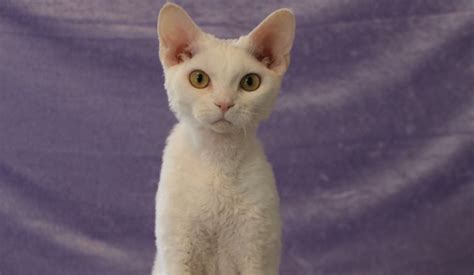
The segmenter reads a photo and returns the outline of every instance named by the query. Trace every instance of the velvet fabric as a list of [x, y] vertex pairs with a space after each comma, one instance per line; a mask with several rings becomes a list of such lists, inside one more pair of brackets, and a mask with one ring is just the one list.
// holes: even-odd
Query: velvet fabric
[[[472, 0], [368, 0], [236, 1], [178, 1], [204, 30], [223, 38], [231, 38], [246, 34], [273, 10], [282, 7], [293, 8], [297, 19], [297, 32], [290, 66], [273, 114], [260, 128], [259, 133], [277, 178], [284, 224], [284, 247], [280, 274], [289, 275], [461, 275], [474, 273], [474, 5]], [[176, 120], [169, 110], [158, 55], [156, 18], [163, 1], [141, 0], [132, 1], [116, 0], [75, 1], [71, 0], [0, 0], [0, 275], [123, 275], [150, 274], [154, 253], [154, 197], [159, 177], [162, 150], [169, 131]]]

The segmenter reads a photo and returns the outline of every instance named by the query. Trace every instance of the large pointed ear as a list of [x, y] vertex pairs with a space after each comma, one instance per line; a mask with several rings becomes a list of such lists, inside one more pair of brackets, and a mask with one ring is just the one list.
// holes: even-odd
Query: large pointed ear
[[262, 62], [270, 69], [281, 75], [285, 73], [289, 65], [290, 59], [290, 53], [293, 43], [295, 32], [295, 17], [292, 11], [288, 9], [281, 9], [272, 13], [265, 19], [254, 29], [248, 35], [251, 44], [251, 52], [258, 60]]
[[160, 58], [164, 67], [169, 67], [180, 63], [192, 57], [194, 53], [194, 43], [202, 33], [202, 32], [187, 13], [178, 5], [171, 3], [166, 3], [159, 12], [157, 27], [160, 47]]

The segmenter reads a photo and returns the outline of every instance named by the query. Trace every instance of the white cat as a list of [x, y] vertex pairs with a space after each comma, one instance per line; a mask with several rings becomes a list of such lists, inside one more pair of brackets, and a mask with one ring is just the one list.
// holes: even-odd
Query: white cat
[[156, 239], [157, 253], [152, 275], [278, 275], [281, 244], [281, 223], [279, 213], [279, 200], [272, 170], [256, 136], [257, 127], [260, 121], [268, 117], [279, 91], [282, 78], [288, 67], [295, 29], [294, 13], [287, 9], [278, 9], [247, 35], [235, 40], [222, 40], [201, 31], [184, 10], [177, 5], [168, 3], [161, 9], [158, 20], [159, 52], [165, 75], [165, 83], [170, 107], [179, 121], [170, 134], [164, 151], [162, 168], [156, 200]]

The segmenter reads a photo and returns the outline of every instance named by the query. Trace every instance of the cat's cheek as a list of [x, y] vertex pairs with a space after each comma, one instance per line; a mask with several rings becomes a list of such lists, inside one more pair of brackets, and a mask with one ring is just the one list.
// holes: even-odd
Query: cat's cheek
[[200, 125], [204, 125], [208, 124], [211, 120], [209, 117], [210, 113], [207, 109], [204, 103], [201, 98], [201, 100], [196, 100], [196, 101], [192, 103], [191, 110], [191, 115], [193, 119], [197, 121]]
[[186, 118], [192, 117], [192, 110], [193, 100], [192, 96], [186, 94], [186, 91], [182, 91], [179, 86], [175, 88], [168, 90], [168, 98], [170, 109], [175, 113], [179, 121]]
[[192, 112], [192, 118], [196, 120], [197, 122], [202, 124], [204, 122], [202, 117], [201, 114], [200, 109], [195, 105], [196, 106], [192, 106], [191, 110], [192, 108], [191, 114]]

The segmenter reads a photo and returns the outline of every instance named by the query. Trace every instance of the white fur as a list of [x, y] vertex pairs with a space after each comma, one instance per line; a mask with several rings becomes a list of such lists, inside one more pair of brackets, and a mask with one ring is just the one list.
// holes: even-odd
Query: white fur
[[[158, 22], [158, 32], [160, 40], [160, 58], [164, 68], [166, 88], [170, 107], [179, 121], [168, 138], [164, 153], [159, 186], [156, 198], [156, 239], [157, 253], [152, 275], [277, 275], [279, 266], [281, 241], [281, 225], [279, 213], [279, 201], [272, 170], [255, 135], [259, 122], [269, 116], [280, 87], [282, 77], [287, 68], [294, 34], [294, 15], [288, 10], [279, 10], [272, 14], [248, 35], [235, 40], [221, 40], [201, 31], [181, 8], [174, 4], [166, 4], [161, 10]], [[211, 79], [210, 85], [203, 89], [196, 89], [188, 81], [189, 73], [196, 69], [204, 70]], [[255, 92], [244, 92], [239, 85], [241, 78], [248, 73], [256, 73], [261, 76], [262, 84]], [[224, 101], [232, 102], [236, 105], [223, 114], [214, 103]]]

